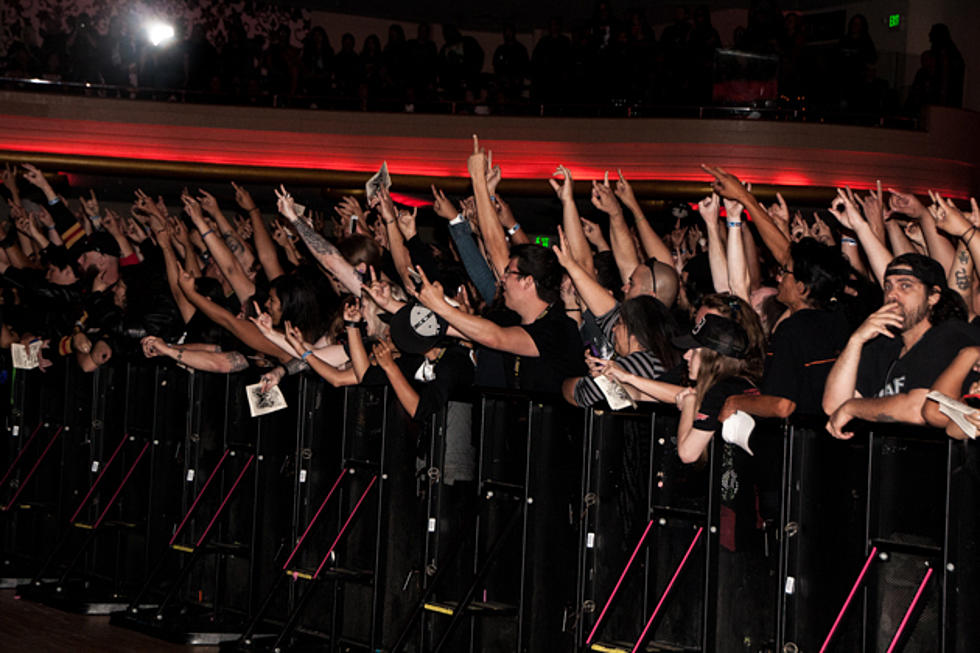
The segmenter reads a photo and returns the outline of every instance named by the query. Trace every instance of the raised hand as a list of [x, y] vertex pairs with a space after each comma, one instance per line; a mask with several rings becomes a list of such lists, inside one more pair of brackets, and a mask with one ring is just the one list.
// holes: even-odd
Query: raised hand
[[853, 230], [865, 221], [858, 207], [858, 204], [853, 192], [849, 188], [839, 189], [837, 191], [837, 196], [828, 210], [838, 221], [843, 226], [848, 229]]
[[234, 219], [234, 227], [236, 232], [240, 239], [244, 241], [250, 240], [253, 235], [253, 228], [251, 220], [247, 219], [240, 215], [236, 215]]
[[277, 207], [280, 213], [290, 221], [297, 221], [299, 217], [296, 212], [295, 202], [292, 196], [282, 184], [275, 192], [277, 199]]
[[37, 167], [31, 164], [23, 163], [22, 167], [24, 171], [24, 178], [30, 183], [40, 189], [51, 188], [43, 174]]
[[86, 199], [84, 196], [80, 196], [79, 200], [85, 213], [90, 217], [98, 217], [100, 214], [100, 206], [95, 193], [94, 189], [90, 189], [90, 198]]
[[924, 205], [920, 202], [916, 196], [910, 193], [905, 193], [889, 188], [888, 190], [890, 194], [889, 205], [892, 211], [899, 212], [915, 219], [921, 219], [928, 216], [928, 212]]
[[307, 351], [309, 348], [303, 339], [302, 332], [287, 319], [283, 324], [285, 338], [287, 342], [296, 352], [301, 353]]
[[610, 215], [621, 213], [621, 208], [610, 186], [607, 171], [605, 175], [603, 184], [593, 179], [591, 201], [594, 206], [600, 210]]
[[951, 200], [942, 198], [940, 194], [930, 190], [929, 194], [934, 203], [928, 207], [929, 214], [935, 219], [937, 227], [957, 238], [963, 238], [977, 229], [954, 204]]
[[448, 220], [456, 218], [458, 213], [451, 203], [446, 197], [444, 193], [433, 185], [431, 187], [433, 198], [433, 210], [438, 216]]
[[258, 303], [253, 301], [254, 309], [255, 307], [256, 317], [250, 317], [250, 319], [259, 329], [263, 334], [267, 336], [274, 333], [273, 322], [270, 314], [267, 313], [262, 310]]
[[555, 245], [552, 245], [552, 249], [562, 267], [568, 269], [569, 266], [576, 265], [576, 263], [571, 255], [571, 253], [569, 245], [563, 229], [560, 225], [558, 228], [559, 243]]
[[[561, 201], [566, 202], [573, 201], [573, 179], [569, 169], [560, 164], [553, 175], [553, 178], [549, 179], [549, 183]], [[554, 176], [561, 176], [563, 181], [560, 183]]]
[[420, 302], [428, 308], [433, 310], [443, 304], [445, 304], [444, 289], [439, 281], [430, 282], [427, 278], [421, 266], [416, 266], [416, 271], [421, 279], [421, 283], [417, 289], [408, 289], [413, 292]]
[[398, 211], [397, 225], [405, 240], [410, 240], [417, 234], [416, 223], [418, 208], [414, 207], [412, 212], [405, 210]]
[[5, 164], [4, 169], [0, 173], [0, 182], [7, 188], [10, 193], [16, 197], [17, 193], [16, 178], [16, 170], [12, 168], [9, 162]]
[[709, 229], [716, 226], [718, 222], [720, 212], [721, 198], [714, 192], [702, 199], [698, 204], [698, 209], [699, 213]]
[[362, 322], [364, 319], [359, 298], [354, 298], [345, 303], [343, 309], [343, 319], [347, 322]]
[[[726, 219], [730, 222], [741, 222], [742, 218], [742, 214], [744, 210], [744, 206], [741, 202], [728, 198], [724, 198], [723, 202], [726, 212]], [[746, 184], [746, 190], [751, 192], [751, 184]]]
[[492, 151], [487, 152], [487, 167], [486, 180], [489, 193], [492, 197], [494, 195], [497, 187], [502, 178], [502, 171], [499, 165], [494, 166], [492, 163]]
[[614, 192], [616, 196], [623, 204], [631, 209], [638, 208], [639, 204], [635, 196], [633, 189], [622, 173], [621, 169], [617, 169], [618, 179], [615, 185]]
[[231, 183], [235, 191], [235, 198], [236, 202], [244, 211], [249, 212], [256, 208], [255, 202], [249, 192], [244, 188], [233, 181]]
[[390, 369], [395, 365], [393, 354], [393, 347], [389, 340], [380, 340], [373, 346], [372, 351], [377, 362], [380, 367], [385, 370]]
[[213, 195], [203, 189], [199, 188], [200, 196], [197, 198], [203, 209], [212, 215], [218, 213], [220, 209], [216, 200]]
[[714, 192], [724, 199], [731, 199], [739, 201], [744, 204], [744, 199], [748, 191], [739, 179], [734, 175], [717, 166], [710, 166], [702, 164], [702, 169], [715, 178], [711, 185]]
[[608, 248], [607, 244], [600, 228], [596, 223], [584, 218], [580, 218], [584, 234], [587, 240], [601, 251], [604, 246]]
[[479, 180], [486, 184], [487, 176], [487, 157], [485, 151], [480, 147], [478, 138], [475, 133], [473, 136], [473, 151], [467, 159], [467, 166], [469, 174], [474, 181]]

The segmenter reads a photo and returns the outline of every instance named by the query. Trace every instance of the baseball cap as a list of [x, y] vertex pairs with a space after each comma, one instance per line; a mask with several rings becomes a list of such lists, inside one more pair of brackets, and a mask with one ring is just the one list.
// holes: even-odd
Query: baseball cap
[[711, 349], [721, 354], [735, 358], [745, 358], [748, 352], [748, 338], [744, 329], [737, 323], [729, 319], [713, 314], [707, 314], [695, 326], [690, 333], [674, 337], [672, 341], [673, 345], [681, 349], [690, 349], [704, 347]]
[[426, 307], [416, 302], [412, 302], [401, 308], [390, 319], [390, 333], [393, 343], [398, 350], [404, 353], [415, 354], [423, 354], [439, 344], [448, 329], [448, 323]]

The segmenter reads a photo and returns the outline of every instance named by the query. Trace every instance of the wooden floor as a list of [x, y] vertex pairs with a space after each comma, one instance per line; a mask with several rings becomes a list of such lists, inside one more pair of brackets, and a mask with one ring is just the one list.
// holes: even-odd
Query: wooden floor
[[0, 590], [0, 651], [13, 653], [28, 652], [118, 652], [177, 653], [184, 652], [205, 653], [216, 653], [218, 648], [181, 646], [161, 641], [124, 628], [109, 625], [109, 617], [86, 616], [64, 612], [35, 603], [17, 598], [15, 590]]

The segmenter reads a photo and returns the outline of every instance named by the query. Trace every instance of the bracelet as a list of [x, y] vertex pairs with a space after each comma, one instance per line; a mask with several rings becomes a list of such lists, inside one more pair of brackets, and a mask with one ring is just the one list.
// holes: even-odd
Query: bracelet
[[54, 225], [50, 225], [45, 228], [49, 231], [56, 231], [57, 229], [58, 228]]
[[259, 208], [257, 207], [253, 207], [247, 210], [250, 213], [254, 211], [259, 211]]
[[958, 238], [962, 239], [969, 234], [969, 237], [964, 240], [964, 245], [968, 246], [973, 237], [977, 230], [977, 226], [972, 226]]
[[362, 323], [361, 321], [347, 320], [345, 318], [344, 323], [346, 328], [359, 328]]
[[180, 362], [182, 361], [183, 350], [182, 349], [178, 349], [178, 354], [175, 360], [179, 363]]
[[496, 198], [495, 195], [491, 194], [490, 193], [489, 197], [491, 201], [492, 202], [496, 202]]
[[567, 308], [566, 307], [565, 312], [582, 312], [582, 309], [580, 308]]
[[515, 223], [513, 226], [507, 229], [507, 234], [508, 236], [512, 236], [518, 232], [521, 228], [521, 226], [519, 223]]
[[202, 237], [202, 240], [214, 232], [214, 229], [209, 229], [209, 230], [203, 233], [201, 237]]
[[301, 356], [301, 360], [305, 361], [309, 356], [313, 354], [312, 350], [306, 350]]
[[740, 222], [742, 221], [728, 221], [726, 225], [730, 228], [740, 228], [742, 223]]
[[853, 246], [857, 246], [857, 240], [851, 237], [843, 236], [841, 239], [842, 244], [850, 245]]

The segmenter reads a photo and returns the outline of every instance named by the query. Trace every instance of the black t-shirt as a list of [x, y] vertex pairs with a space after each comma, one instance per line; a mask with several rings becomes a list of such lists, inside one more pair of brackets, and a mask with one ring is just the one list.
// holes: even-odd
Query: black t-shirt
[[[451, 397], [472, 387], [474, 376], [474, 366], [470, 357], [470, 350], [460, 345], [454, 345], [446, 348], [443, 352], [431, 365], [428, 376], [423, 375], [420, 370], [425, 362], [425, 357], [417, 355], [403, 355], [396, 359], [396, 363], [403, 374], [419, 395], [419, 401], [413, 419], [421, 422], [444, 407]], [[384, 385], [388, 383], [387, 375], [378, 365], [372, 365], [365, 373], [361, 383], [365, 385]], [[423, 376], [427, 380], [420, 380], [419, 376]]]
[[803, 309], [785, 319], [776, 329], [768, 347], [765, 370], [761, 390], [763, 394], [786, 398], [796, 402], [796, 415], [818, 416], [823, 414], [821, 402], [827, 376], [849, 336], [849, 328], [845, 316], [839, 311]]
[[[757, 519], [755, 477], [753, 459], [747, 452], [734, 444], [718, 442], [716, 453], [721, 457], [718, 467], [720, 476], [717, 480], [721, 498], [720, 513], [720, 544], [731, 552], [755, 547]], [[708, 431], [714, 431], [716, 439], [721, 437], [718, 416], [727, 398], [732, 395], [749, 394], [758, 394], [758, 390], [751, 381], [740, 377], [731, 377], [717, 383], [706, 392], [696, 415], [692, 428]]]
[[960, 320], [949, 320], [929, 329], [905, 355], [899, 358], [903, 344], [901, 337], [889, 338], [885, 336], [879, 336], [866, 344], [862, 352], [857, 378], [856, 389], [865, 397], [881, 397], [905, 393], [913, 389], [930, 387], [962, 348], [980, 344], [980, 331]]
[[538, 357], [521, 356], [480, 348], [478, 355], [477, 378], [483, 383], [535, 392], [560, 393], [562, 383], [565, 378], [583, 376], [586, 372], [582, 342], [575, 322], [554, 305], [548, 308], [534, 323], [519, 326], [527, 332], [534, 342], [539, 353]]

